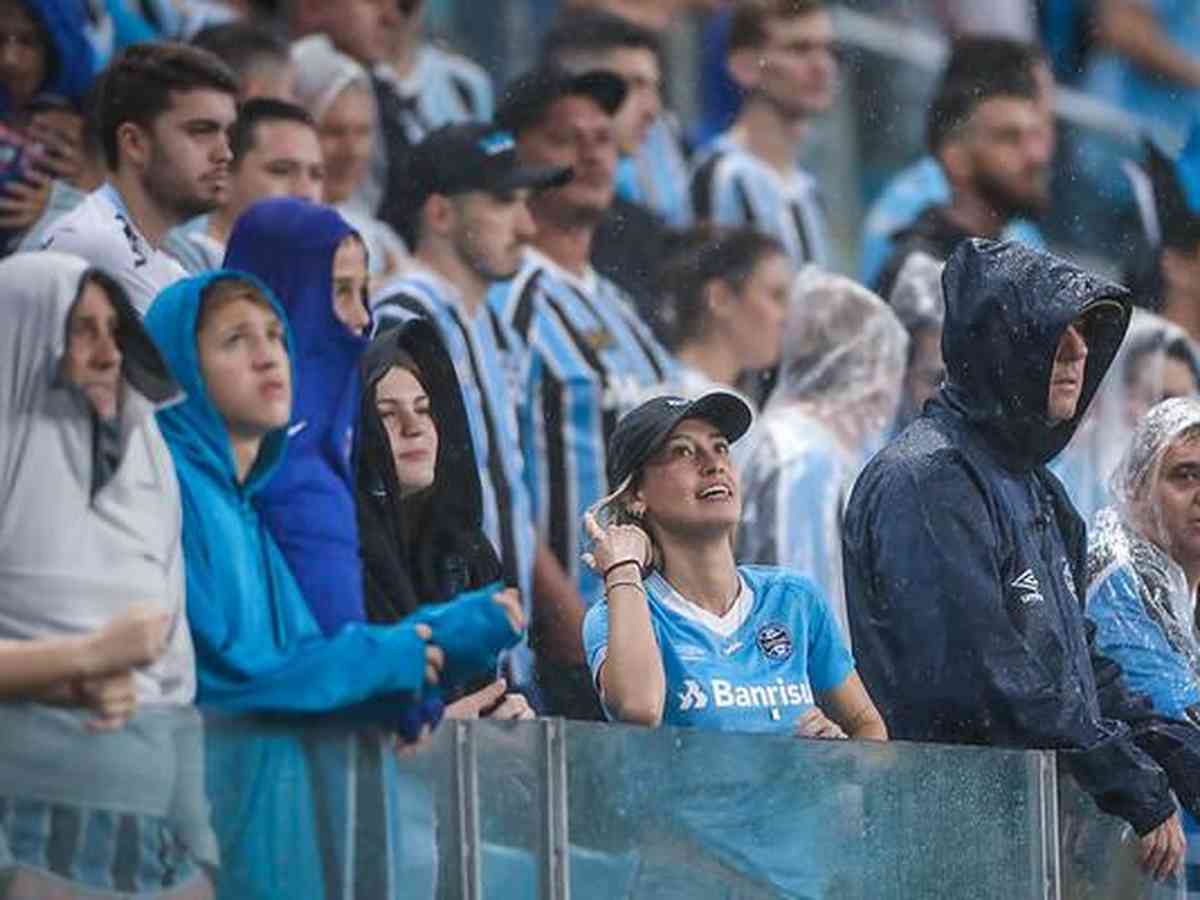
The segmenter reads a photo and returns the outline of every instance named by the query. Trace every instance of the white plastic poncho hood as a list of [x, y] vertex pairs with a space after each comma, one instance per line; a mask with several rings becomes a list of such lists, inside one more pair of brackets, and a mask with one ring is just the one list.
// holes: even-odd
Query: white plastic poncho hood
[[0, 263], [0, 639], [27, 639], [88, 632], [104, 625], [136, 601], [163, 605], [172, 616], [166, 654], [135, 677], [141, 702], [189, 703], [195, 688], [193, 652], [185, 616], [179, 492], [171, 459], [154, 419], [155, 408], [178, 393], [126, 296], [114, 282], [108, 285], [120, 318], [118, 341], [123, 354], [123, 387], [117, 429], [118, 463], [102, 484], [94, 479], [95, 418], [88, 403], [61, 378], [68, 319], [89, 269], [84, 260], [56, 252], [13, 255]]
[[1098, 511], [1118, 499], [1109, 492], [1110, 482], [1138, 422], [1164, 395], [1166, 388], [1166, 364], [1171, 355], [1185, 357], [1194, 377], [1200, 382], [1200, 356], [1182, 329], [1157, 315], [1141, 310], [1135, 310], [1130, 326], [1114, 360], [1070, 443], [1051, 465], [1052, 470], [1063, 481], [1077, 510], [1089, 523]]
[[895, 416], [907, 360], [908, 335], [898, 319], [876, 295], [849, 278], [809, 269], [798, 277], [785, 328], [779, 382], [756, 426], [756, 441], [742, 475], [743, 512], [737, 538], [737, 555], [741, 562], [783, 565], [807, 575], [820, 587], [848, 638], [842, 571], [841, 526], [845, 504], [857, 474]]
[[[1133, 571], [1141, 601], [1147, 615], [1160, 627], [1172, 648], [1186, 660], [1189, 672], [1158, 673], [1158, 678], [1179, 678], [1186, 682], [1200, 678], [1200, 647], [1195, 628], [1195, 603], [1184, 571], [1171, 555], [1171, 542], [1162, 513], [1153, 499], [1167, 452], [1181, 439], [1200, 439], [1200, 400], [1193, 398], [1173, 398], [1156, 405], [1138, 424], [1111, 479], [1110, 488], [1114, 503], [1099, 513], [1089, 535], [1088, 560], [1089, 605], [1094, 592], [1118, 566]], [[1119, 644], [1128, 651], [1145, 643], [1138, 621], [1119, 615], [1106, 627], [1119, 635]], [[1178, 696], [1195, 693], [1190, 684], [1165, 684], [1167, 695]]]

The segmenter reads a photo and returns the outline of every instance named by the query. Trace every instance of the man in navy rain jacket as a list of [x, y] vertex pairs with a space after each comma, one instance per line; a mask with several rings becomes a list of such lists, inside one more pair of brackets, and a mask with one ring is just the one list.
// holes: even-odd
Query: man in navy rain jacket
[[971, 240], [959, 243], [944, 272], [946, 381], [918, 418], [868, 464], [854, 488], [844, 524], [844, 569], [852, 638], [862, 677], [896, 739], [1063, 750], [1073, 774], [1103, 810], [1128, 820], [1142, 839], [1143, 862], [1159, 878], [1180, 868], [1184, 845], [1170, 786], [1190, 808], [1196, 805], [1198, 732], [1185, 725], [1153, 717], [1145, 703], [1123, 690], [1119, 667], [1095, 653], [1081, 608], [1086, 542], [1084, 524], [1046, 464], [1067, 444], [1125, 335], [1131, 309], [1128, 292], [1053, 257], [1016, 244]]

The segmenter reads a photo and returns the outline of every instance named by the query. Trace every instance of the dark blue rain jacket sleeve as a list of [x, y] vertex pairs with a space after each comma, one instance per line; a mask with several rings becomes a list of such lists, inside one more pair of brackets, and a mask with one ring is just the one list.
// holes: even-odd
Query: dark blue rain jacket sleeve
[[1134, 744], [1128, 727], [1098, 718], [1071, 672], [1071, 661], [1054, 667], [1032, 650], [1006, 610], [1000, 528], [988, 490], [952, 458], [936, 460], [934, 477], [919, 478], [912, 468], [902, 465], [866, 472], [865, 497], [851, 504], [846, 523], [845, 572], [853, 641], [862, 676], [894, 736], [902, 739], [997, 744], [1067, 751], [1073, 773], [1102, 809], [1125, 819], [1142, 835], [1163, 821], [1175, 810], [1163, 772]]

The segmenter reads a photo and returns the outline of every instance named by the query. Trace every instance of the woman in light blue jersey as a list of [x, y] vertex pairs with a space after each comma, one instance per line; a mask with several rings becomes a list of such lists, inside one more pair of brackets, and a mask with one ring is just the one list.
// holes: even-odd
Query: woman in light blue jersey
[[664, 395], [644, 403], [619, 421], [609, 442], [607, 475], [612, 492], [595, 510], [609, 523], [602, 527], [590, 511], [584, 522], [594, 543], [584, 560], [605, 579], [605, 601], [590, 609], [584, 622], [584, 644], [597, 689], [610, 718], [644, 725], [672, 724], [728, 731], [786, 733], [809, 737], [887, 739], [886, 727], [855, 671], [853, 660], [822, 595], [809, 580], [782, 568], [735, 565], [732, 543], [741, 505], [737, 473], [730, 460], [730, 445], [748, 430], [753, 416], [745, 402], [731, 393], [713, 392], [693, 401]]

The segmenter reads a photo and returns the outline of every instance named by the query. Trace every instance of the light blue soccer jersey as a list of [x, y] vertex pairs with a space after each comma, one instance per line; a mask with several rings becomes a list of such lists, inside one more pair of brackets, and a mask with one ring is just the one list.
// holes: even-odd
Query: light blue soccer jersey
[[[797, 720], [815, 704], [814, 694], [838, 687], [849, 675], [855, 665], [823, 598], [808, 580], [788, 570], [774, 567], [739, 566], [740, 596], [724, 617], [717, 617], [686, 600], [657, 572], [645, 581], [654, 635], [662, 652], [666, 684], [663, 724], [723, 731], [792, 734]], [[594, 680], [608, 656], [608, 605], [600, 602], [588, 610], [582, 636]]]
[[604, 589], [599, 579], [579, 561], [583, 546], [582, 517], [589, 507], [607, 493], [606, 445], [619, 417], [637, 405], [646, 390], [670, 375], [675, 363], [638, 316], [631, 301], [616, 285], [589, 269], [585, 277], [576, 277], [533, 249], [527, 251], [524, 267], [511, 282], [494, 286], [489, 301], [507, 326], [519, 334], [527, 360], [517, 369], [529, 382], [518, 393], [531, 401], [520, 410], [522, 439], [532, 442], [531, 472], [539, 533], [578, 588], [588, 607], [599, 600]]
[[828, 268], [831, 263], [831, 243], [827, 221], [815, 178], [799, 167], [784, 176], [766, 162], [748, 151], [727, 133], [717, 138], [697, 156], [691, 184], [692, 202], [696, 218], [724, 225], [752, 227], [778, 239], [797, 268], [811, 262]]

